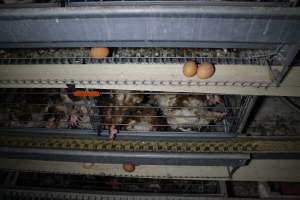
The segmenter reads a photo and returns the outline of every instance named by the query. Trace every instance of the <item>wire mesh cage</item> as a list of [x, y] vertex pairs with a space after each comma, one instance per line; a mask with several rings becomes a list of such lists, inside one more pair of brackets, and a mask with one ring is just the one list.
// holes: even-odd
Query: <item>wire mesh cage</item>
[[28, 188], [37, 188], [41, 189], [46, 188], [62, 188], [70, 190], [75, 189], [79, 190], [100, 191], [134, 192], [155, 193], [170, 193], [199, 194], [218, 195], [222, 195], [221, 187], [220, 182], [216, 181], [189, 180], [171, 179], [155, 179], [143, 178], [121, 177], [99, 176], [72, 175], [68, 174], [33, 173], [31, 172], [22, 172], [18, 177], [16, 183], [17, 187]]
[[[270, 50], [250, 50], [222, 49], [202, 49], [196, 48], [192, 49], [182, 48], [115, 48], [111, 49], [107, 57], [103, 58], [92, 57], [90, 48], [54, 48], [52, 49], [18, 49], [4, 50], [0, 51], [0, 64], [123, 64], [127, 63], [148, 64], [165, 64], [184, 63], [190, 60], [194, 60], [200, 63], [207, 62], [217, 64], [250, 64], [265, 65], [267, 64], [266, 60], [269, 56], [273, 56], [275, 53]], [[273, 64], [279, 64], [279, 60], [273, 59]]]
[[[65, 89], [1, 89], [0, 124], [3, 129], [19, 129], [31, 131], [57, 131], [70, 132], [78, 130], [82, 133], [85, 131], [105, 136], [106, 135], [113, 137], [117, 135], [138, 136], [195, 136], [199, 137], [208, 136], [223, 136], [236, 135], [241, 128], [241, 123], [246, 116], [247, 110], [253, 98], [249, 96], [237, 96], [209, 95], [189, 93], [148, 92], [140, 91], [108, 90], [98, 90], [96, 96], [91, 96], [87, 95], [79, 96]], [[90, 92], [87, 88], [84, 92]]]

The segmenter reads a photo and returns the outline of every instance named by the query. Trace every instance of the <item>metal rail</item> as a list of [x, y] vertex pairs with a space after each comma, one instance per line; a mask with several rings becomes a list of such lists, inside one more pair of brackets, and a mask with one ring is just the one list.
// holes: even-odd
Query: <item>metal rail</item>
[[226, 166], [230, 169], [228, 172], [228, 176], [229, 180], [238, 167], [248, 165], [251, 158], [258, 159], [292, 159], [297, 160], [300, 156], [300, 140], [294, 137], [282, 138], [279, 141], [278, 138], [240, 138], [228, 140], [212, 139], [208, 139], [200, 141], [177, 141], [131, 140], [118, 140], [114, 141], [104, 140], [98, 140], [94, 137], [81, 137], [77, 136], [65, 137], [60, 135], [44, 136], [38, 136], [4, 135], [0, 135], [0, 157], [12, 159], [39, 160], [71, 162], [102, 163], [113, 163], [117, 164], [128, 163], [147, 165], [178, 165], [201, 166]]
[[[201, 195], [199, 198], [199, 195], [183, 195], [165, 194], [161, 194], [153, 195], [155, 194], [135, 193], [124, 193], [118, 192], [118, 194], [111, 192], [103, 192], [99, 193], [90, 191], [76, 191], [72, 190], [66, 191], [38, 189], [39, 188], [31, 189], [12, 189], [6, 188], [4, 189], [0, 189], [0, 197], [3, 197], [5, 199], [12, 199], [16, 198], [16, 199], [24, 197], [24, 198], [29, 197], [35, 200], [41, 200], [45, 198], [51, 200], [63, 199], [67, 200], [71, 200], [75, 199], [80, 200], [91, 199], [96, 200], [100, 200], [104, 199], [109, 200], [137, 200], [135, 199], [144, 200], [149, 200], [150, 197], [153, 200], [162, 200], [166, 199], [173, 200], [221, 200], [225, 198], [217, 197], [222, 195]], [[239, 198], [234, 198], [234, 200], [239, 200]], [[256, 199], [246, 199], [249, 200], [258, 200]]]
[[[217, 64], [230, 64], [263, 65], [267, 64], [266, 58], [262, 57], [258, 58], [248, 58], [226, 57], [190, 57], [186, 56], [182, 57], [111, 57], [103, 58], [99, 59], [90, 57], [83, 57], [77, 56], [79, 57], [69, 57], [65, 58], [51, 57], [14, 58], [0, 58], [0, 65], [14, 64], [126, 64], [130, 63], [137, 64], [171, 64], [184, 63], [191, 60], [195, 60], [196, 62], [201, 63], [205, 62]], [[279, 62], [276, 63], [276, 59], [274, 64], [279, 64]]]
[[[228, 179], [232, 176], [236, 169], [242, 166], [247, 165], [250, 159], [249, 152], [237, 153], [239, 152], [223, 152], [217, 145], [214, 150], [210, 147], [200, 150], [199, 148], [203, 142], [197, 143], [193, 140], [185, 143], [185, 145], [189, 143], [194, 146], [188, 148], [176, 146], [176, 141], [169, 143], [169, 140], [164, 141], [170, 146], [157, 146], [155, 143], [159, 141], [149, 141], [145, 140], [141, 141], [135, 140], [136, 144], [140, 142], [145, 148], [142, 149], [135, 144], [131, 147], [127, 146], [132, 142], [128, 141], [118, 140], [117, 142], [124, 142], [127, 144], [123, 150], [118, 147], [114, 150], [109, 148], [101, 150], [98, 146], [95, 150], [89, 149], [85, 150], [76, 145], [68, 144], [60, 144], [56, 143], [59, 139], [74, 140], [75, 136], [78, 140], [86, 141], [88, 140], [96, 142], [104, 143], [108, 142], [114, 148], [115, 144], [108, 140], [100, 140], [95, 137], [83, 135], [82, 133], [79, 135], [75, 135], [49, 134], [44, 142], [40, 141], [36, 143], [30, 139], [34, 135], [12, 135], [8, 130], [7, 134], [1, 134], [0, 139], [0, 157], [5, 158], [26, 159], [58, 161], [83, 162], [104, 163], [124, 163], [131, 162], [135, 164], [168, 165], [184, 165], [197, 166], [201, 165], [210, 166], [228, 166]], [[18, 137], [23, 137], [22, 141], [25, 143], [18, 143]], [[93, 148], [94, 145], [89, 144], [84, 146]], [[50, 148], [51, 144], [59, 148]], [[212, 152], [204, 152], [208, 150], [214, 152], [214, 154], [208, 154]], [[40, 134], [35, 137], [37, 138], [42, 139]], [[11, 137], [15, 137], [16, 138], [10, 141]], [[152, 145], [147, 147], [148, 142]], [[35, 146], [31, 144], [38, 144], [38, 147]], [[249, 150], [256, 147], [249, 147]], [[224, 147], [220, 142], [220, 147]], [[225, 149], [230, 149], [230, 147], [225, 147]], [[25, 147], [28, 143], [30, 146]], [[234, 151], [236, 147], [232, 147]], [[30, 141], [26, 140], [25, 138], [29, 139]], [[52, 137], [54, 140], [50, 141]]]
[[290, 153], [300, 153], [300, 143], [299, 138], [295, 137], [249, 137], [241, 137], [234, 139], [225, 140], [217, 139], [206, 139], [195, 141], [175, 140], [171, 141], [157, 140], [115, 140], [113, 141], [109, 140], [97, 139], [97, 137], [82, 137], [74, 135], [72, 136], [54, 135], [42, 136], [42, 135], [33, 137], [28, 135], [20, 135], [4, 134], [2, 133], [0, 137], [0, 147], [21, 148], [29, 148], [63, 150], [76, 150], [102, 152], [132, 152], [133, 154], [136, 152], [151, 152], [178, 153], [182, 152], [187, 153], [246, 153], [244, 154], [253, 153], [262, 153], [266, 154], [271, 153], [283, 153], [281, 154]]
[[[246, 154], [224, 154], [220, 153], [214, 154], [207, 154], [203, 153], [199, 154], [183, 153], [166, 153], [144, 152], [146, 153], [138, 152], [119, 152], [115, 151], [111, 152], [90, 151], [74, 150], [70, 151], [62, 150], [57, 150], [26, 148], [27, 149], [20, 148], [16, 148], [0, 147], [0, 157], [5, 158], [21, 159], [38, 160], [48, 160], [77, 162], [98, 163], [115, 163], [113, 164], [132, 163], [139, 165], [143, 164], [146, 165], [177, 165], [200, 166], [229, 166], [235, 169], [239, 167], [247, 165], [250, 159], [250, 155]], [[235, 170], [233, 170], [228, 173], [229, 179], [233, 174]]]
[[[236, 133], [228, 132], [225, 135], [224, 132], [211, 132], [201, 131], [203, 132], [195, 131], [184, 132], [172, 131], [126, 131], [120, 130], [117, 135], [117, 138], [123, 140], [157, 140], [168, 141], [181, 140], [184, 138], [185, 141], [198, 141], [205, 138], [209, 139], [214, 138], [223, 139], [237, 137]], [[108, 138], [110, 134], [107, 130], [102, 130], [99, 134], [93, 130], [83, 129], [59, 129], [37, 128], [0, 128], [0, 134], [4, 134], [9, 133], [12, 135], [25, 135], [33, 137], [43, 135], [60, 135], [66, 137], [71, 137], [75, 135], [84, 138], [84, 137], [97, 136], [95, 139], [104, 139], [104, 140]]]
[[274, 49], [283, 44], [299, 44], [299, 7], [265, 7], [258, 3], [249, 6], [243, 5], [236, 6], [232, 5], [204, 5], [197, 2], [189, 2], [181, 1], [173, 4], [162, 2], [150, 3], [136, 2], [121, 2], [100, 3], [91, 7], [83, 3], [78, 6], [71, 3], [66, 7], [25, 8], [2, 8], [0, 15], [0, 24], [2, 28], [0, 34], [0, 47], [4, 48], [19, 47], [77, 47], [81, 46], [132, 47], [199, 47], [222, 48], [270, 48]]

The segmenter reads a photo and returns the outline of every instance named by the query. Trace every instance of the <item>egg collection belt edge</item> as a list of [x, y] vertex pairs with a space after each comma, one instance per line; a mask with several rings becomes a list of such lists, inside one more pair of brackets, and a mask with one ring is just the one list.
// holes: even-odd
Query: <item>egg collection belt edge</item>
[[174, 153], [300, 153], [300, 140], [291, 138], [281, 140], [253, 138], [248, 139], [246, 138], [239, 138], [228, 140], [221, 140], [185, 141], [171, 141], [139, 140], [113, 140], [89, 139], [54, 137], [40, 137], [18, 136], [0, 136], [0, 147], [24, 148], [45, 149], [68, 150], [93, 151], [100, 152], [104, 151], [107, 152], [141, 152]]

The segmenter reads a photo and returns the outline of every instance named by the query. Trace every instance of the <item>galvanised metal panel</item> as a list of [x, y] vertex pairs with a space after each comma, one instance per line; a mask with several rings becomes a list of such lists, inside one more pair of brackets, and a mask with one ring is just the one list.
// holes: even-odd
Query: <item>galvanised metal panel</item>
[[28, 148], [24, 149], [14, 148], [10, 148], [0, 147], [0, 157], [3, 158], [28, 159], [33, 160], [44, 160], [65, 161], [78, 162], [101, 163], [113, 163], [117, 164], [128, 163], [140, 164], [159, 165], [170, 165], [211, 166], [229, 166], [236, 167], [243, 166], [247, 165], [250, 159], [250, 154], [206, 154], [200, 153], [196, 154], [190, 153], [146, 153], [132, 152], [128, 153], [120, 152], [111, 152], [89, 151], [74, 150], [68, 151], [61, 150], [39, 149], [32, 149]]
[[52, 46], [63, 47], [95, 46], [122, 47], [126, 46], [145, 47], [155, 46], [160, 47], [219, 47], [252, 48], [275, 48], [283, 44], [291, 44], [300, 43], [300, 8], [286, 7], [208, 6], [181, 2], [173, 5], [160, 3], [150, 5], [140, 4], [136, 2], [130, 3], [128, 1], [126, 5], [100, 4], [93, 6], [72, 6], [72, 2], [68, 7], [25, 8], [0, 8], [0, 47], [48, 47]]

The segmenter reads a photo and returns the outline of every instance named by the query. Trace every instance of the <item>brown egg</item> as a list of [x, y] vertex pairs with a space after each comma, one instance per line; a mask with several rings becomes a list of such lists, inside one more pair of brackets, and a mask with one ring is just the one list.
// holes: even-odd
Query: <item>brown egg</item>
[[134, 164], [126, 163], [122, 165], [124, 166], [123, 167], [124, 171], [130, 173], [134, 171], [135, 169], [135, 165]]
[[201, 79], [207, 79], [211, 77], [211, 75], [212, 77], [215, 71], [215, 67], [212, 64], [208, 63], [203, 63], [199, 65], [197, 71], [197, 76]]
[[183, 67], [183, 74], [187, 77], [192, 77], [196, 75], [197, 71], [197, 66], [196, 62], [192, 61], [189, 61], [185, 63]]
[[96, 58], [104, 58], [108, 56], [109, 54], [109, 49], [107, 48], [91, 48], [90, 55], [91, 53], [91, 57]]

